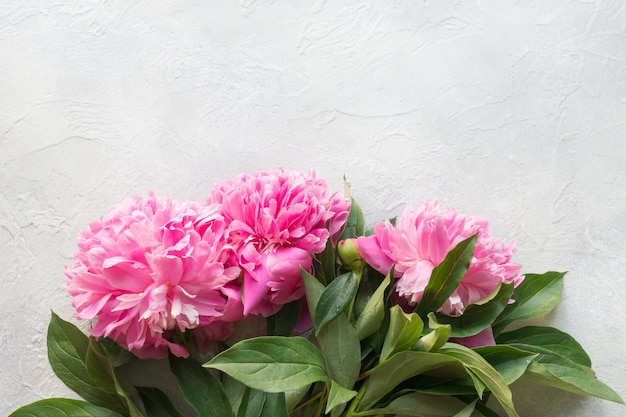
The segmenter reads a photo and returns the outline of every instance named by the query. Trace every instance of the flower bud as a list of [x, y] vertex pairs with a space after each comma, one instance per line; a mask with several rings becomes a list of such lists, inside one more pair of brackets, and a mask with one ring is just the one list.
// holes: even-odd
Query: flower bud
[[365, 266], [365, 262], [361, 256], [358, 250], [356, 243], [356, 239], [347, 239], [339, 242], [337, 246], [338, 255], [344, 268], [351, 270], [362, 271]]

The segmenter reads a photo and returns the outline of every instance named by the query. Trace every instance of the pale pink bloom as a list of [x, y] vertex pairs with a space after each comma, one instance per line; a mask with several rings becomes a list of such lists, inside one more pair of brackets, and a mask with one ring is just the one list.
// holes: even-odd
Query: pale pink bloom
[[314, 173], [306, 174], [280, 169], [267, 173], [263, 172], [240, 176], [217, 185], [212, 189], [208, 202], [221, 204], [222, 213], [228, 225], [228, 241], [235, 248], [238, 261], [243, 270], [243, 313], [247, 316], [253, 314], [268, 316], [276, 312], [283, 304], [299, 299], [304, 290], [299, 271], [301, 267], [311, 272], [315, 254], [322, 252], [331, 236], [334, 240], [338, 237], [347, 218], [350, 206], [349, 202], [340, 192], [329, 196], [326, 182], [316, 178]]
[[161, 202], [151, 193], [146, 200], [135, 196], [110, 209], [109, 213], [80, 233], [74, 266], [66, 269], [66, 288], [72, 296], [77, 318], [95, 320], [91, 333], [97, 337], [109, 337], [140, 357], [164, 357], [168, 349], [178, 356], [187, 356], [188, 352], [184, 347], [167, 339], [177, 330], [182, 331], [209, 324], [223, 316], [228, 297], [221, 290], [239, 276], [240, 270], [238, 266], [229, 266], [230, 252], [224, 237], [226, 224], [219, 211], [219, 206], [208, 206], [196, 203]]
[[386, 275], [395, 264], [394, 274], [397, 279], [395, 291], [411, 305], [416, 305], [421, 300], [424, 290], [430, 279], [433, 269], [442, 262], [449, 251], [462, 241], [478, 232], [478, 238], [470, 267], [457, 288], [438, 310], [449, 315], [460, 315], [468, 305], [481, 301], [498, 289], [500, 283], [512, 283], [516, 286], [524, 279], [518, 274], [522, 266], [509, 262], [516, 248], [513, 243], [506, 245], [502, 240], [491, 237], [487, 221], [457, 213], [454, 209], [440, 210], [436, 201], [431, 201], [413, 209], [408, 209], [398, 218], [395, 227], [388, 221], [375, 225], [373, 236], [361, 237], [357, 240], [358, 250], [367, 263], [380, 272]]

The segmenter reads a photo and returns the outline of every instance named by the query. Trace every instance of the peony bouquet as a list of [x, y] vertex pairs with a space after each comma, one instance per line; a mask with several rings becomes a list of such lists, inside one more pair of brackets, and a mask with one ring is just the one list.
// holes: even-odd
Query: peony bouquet
[[[55, 374], [85, 401], [57, 398], [40, 400], [17, 409], [11, 417], [46, 416], [139, 417], [143, 416], [272, 417], [289, 415], [345, 417], [368, 416], [476, 417], [517, 416], [509, 385], [522, 376], [552, 387], [623, 403], [619, 395], [594, 377], [589, 357], [573, 337], [552, 327], [522, 326], [520, 322], [545, 314], [557, 305], [562, 290], [564, 273], [521, 274], [521, 266], [512, 261], [515, 245], [491, 236], [487, 221], [442, 208], [434, 200], [406, 210], [398, 216], [366, 230], [362, 211], [346, 192], [329, 192], [326, 183], [311, 174], [280, 170], [239, 176], [214, 186], [205, 202], [179, 202], [158, 199], [153, 193], [124, 201], [80, 233], [74, 264], [65, 270], [67, 288], [78, 318], [90, 322], [89, 335], [53, 313], [48, 332], [48, 356]], [[157, 375], [156, 381], [170, 381], [167, 389], [150, 381], [137, 385], [132, 373]]]

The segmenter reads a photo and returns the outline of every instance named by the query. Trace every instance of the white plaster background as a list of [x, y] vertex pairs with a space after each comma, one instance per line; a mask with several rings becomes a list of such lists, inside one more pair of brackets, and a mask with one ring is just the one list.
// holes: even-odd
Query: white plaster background
[[[115, 1], [4, 0], [0, 9], [0, 277], [0, 415], [5, 415], [20, 405], [46, 397], [72, 395], [52, 373], [46, 359], [45, 334], [51, 308], [67, 319], [72, 315], [69, 296], [63, 291], [63, 266], [70, 263], [77, 232], [129, 194], [145, 195], [149, 189], [174, 199], [203, 199], [213, 182], [244, 172], [283, 166], [302, 170], [315, 169], [335, 187], [341, 186], [344, 173], [371, 223], [398, 214], [406, 204], [437, 198], [447, 206], [490, 219], [495, 235], [518, 241], [517, 261], [529, 272], [568, 270], [563, 302], [546, 320], [576, 337], [591, 355], [597, 375], [626, 398], [626, 142], [626, 9], [621, 1], [326, 1]], [[521, 416], [624, 416], [625, 406], [516, 383], [514, 393]]]

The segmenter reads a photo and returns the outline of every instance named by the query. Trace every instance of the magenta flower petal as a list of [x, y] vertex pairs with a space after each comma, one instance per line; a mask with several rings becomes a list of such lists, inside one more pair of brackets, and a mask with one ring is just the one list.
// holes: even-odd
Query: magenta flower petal
[[267, 284], [270, 290], [269, 297], [272, 303], [279, 305], [285, 304], [301, 298], [304, 293], [304, 287], [300, 275], [300, 268], [307, 270], [311, 270], [313, 261], [313, 253], [296, 247], [283, 247], [268, 255], [265, 264], [270, 280]]
[[221, 318], [222, 321], [231, 322], [242, 320], [245, 316], [243, 310], [243, 302], [241, 296], [241, 287], [235, 283], [230, 283], [222, 288], [221, 291], [223, 296], [227, 299], [223, 314]]
[[262, 302], [269, 290], [267, 285], [270, 280], [270, 278], [265, 268], [261, 265], [251, 271], [246, 271], [244, 274], [243, 295], [243, 312], [245, 316], [252, 314], [262, 308]]

